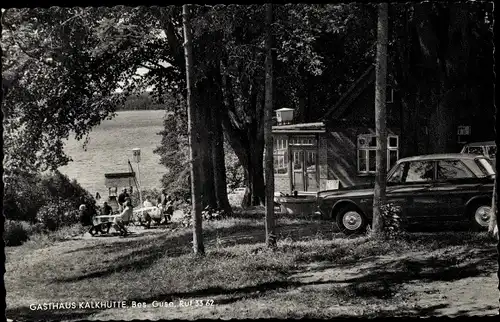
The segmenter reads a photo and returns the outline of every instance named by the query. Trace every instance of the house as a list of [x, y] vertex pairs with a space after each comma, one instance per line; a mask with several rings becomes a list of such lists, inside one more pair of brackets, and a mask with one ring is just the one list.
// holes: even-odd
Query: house
[[[297, 191], [301, 194], [314, 193], [321, 190], [338, 188], [373, 182], [376, 168], [376, 144], [374, 107], [375, 87], [375, 68], [371, 65], [329, 111], [318, 122], [294, 124], [291, 122], [293, 109], [277, 109], [278, 125], [273, 126], [275, 183], [275, 191], [287, 194]], [[387, 158], [387, 168], [391, 168], [399, 158], [409, 156], [402, 147], [404, 135], [416, 137], [422, 154], [429, 153], [426, 149], [429, 137], [422, 134], [409, 133], [403, 124], [403, 120], [419, 123], [406, 117], [400, 100], [388, 81], [386, 110], [388, 135]], [[470, 135], [470, 126], [460, 126], [455, 136], [460, 140], [471, 138], [460, 134]], [[449, 148], [459, 151], [462, 142], [458, 141], [457, 146]], [[426, 131], [425, 126], [412, 126], [420, 131]]]

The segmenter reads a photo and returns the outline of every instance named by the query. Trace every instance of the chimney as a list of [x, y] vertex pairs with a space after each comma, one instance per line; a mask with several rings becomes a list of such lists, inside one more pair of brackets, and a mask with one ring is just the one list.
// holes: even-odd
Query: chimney
[[294, 109], [288, 108], [282, 108], [275, 111], [276, 113], [276, 117], [278, 125], [292, 124], [294, 113]]

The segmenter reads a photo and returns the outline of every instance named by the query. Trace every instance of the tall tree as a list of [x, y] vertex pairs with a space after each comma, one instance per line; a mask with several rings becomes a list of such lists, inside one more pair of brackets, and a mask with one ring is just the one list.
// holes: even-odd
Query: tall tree
[[482, 112], [494, 114], [493, 33], [492, 26], [493, 2], [471, 2], [449, 3], [432, 2], [409, 5], [405, 4], [391, 4], [391, 35], [389, 60], [394, 81], [403, 106], [401, 144], [401, 155], [406, 156], [434, 152], [439, 153], [457, 151], [460, 147], [457, 143], [456, 126], [463, 122], [481, 122], [484, 126], [473, 130], [479, 137], [493, 134], [494, 121], [482, 119]]
[[385, 203], [386, 197], [387, 155], [387, 140], [386, 117], [386, 97], [387, 63], [388, 24], [388, 3], [380, 3], [379, 8], [377, 32], [378, 30], [377, 41], [376, 70], [375, 99], [375, 115], [377, 143], [376, 162], [376, 171], [373, 206], [373, 231], [374, 235], [379, 235], [382, 233], [383, 221], [381, 210], [381, 206]]
[[265, 79], [265, 122], [264, 126], [265, 148], [265, 184], [266, 200], [265, 204], [266, 212], [265, 224], [266, 234], [266, 243], [267, 247], [272, 248], [276, 247], [276, 237], [274, 209], [274, 183], [273, 138], [272, 132], [273, 114], [273, 56], [272, 52], [273, 46], [273, 33], [272, 29], [273, 17], [273, 7], [272, 3], [266, 3], [266, 30], [267, 36], [266, 40]]
[[[498, 239], [499, 237], [498, 229], [497, 212], [497, 195], [496, 190], [497, 192], [496, 185], [496, 179], [495, 177], [492, 199], [492, 204], [491, 208], [489, 224], [488, 231], [494, 238]], [[499, 255], [500, 257], [500, 253], [499, 251]]]
[[200, 126], [199, 119], [196, 115], [194, 98], [194, 94], [192, 90], [193, 84], [193, 66], [192, 43], [190, 20], [190, 10], [189, 5], [185, 4], [183, 8], [184, 51], [185, 51], [187, 100], [188, 116], [189, 147], [190, 153], [190, 175], [191, 183], [192, 205], [193, 227], [193, 250], [196, 255], [204, 255], [204, 247], [202, 233], [202, 215], [201, 192], [200, 181], [201, 177], [200, 170], [200, 141], [199, 132]]

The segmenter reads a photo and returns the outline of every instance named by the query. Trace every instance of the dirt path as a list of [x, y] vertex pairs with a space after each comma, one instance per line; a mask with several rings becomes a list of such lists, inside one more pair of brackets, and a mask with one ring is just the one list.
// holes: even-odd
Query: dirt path
[[[468, 257], [472, 260], [459, 263], [450, 263], [450, 267], [436, 268], [414, 267], [412, 272], [412, 264], [419, 263], [428, 263], [444, 254], [423, 252], [411, 253], [401, 257], [381, 256], [372, 258], [360, 264], [342, 268], [331, 267], [330, 263], [317, 263], [304, 267], [303, 271], [290, 276], [291, 281], [299, 282], [306, 285], [302, 289], [328, 288], [332, 285], [339, 287], [346, 287], [353, 283], [378, 283], [384, 286], [386, 290], [393, 290], [392, 295], [401, 297], [409, 309], [406, 313], [424, 316], [475, 316], [498, 315], [499, 309], [498, 304], [499, 300], [498, 281], [496, 274], [497, 264], [490, 258], [483, 261], [471, 259], [476, 256], [480, 256], [478, 251], [469, 252]], [[474, 276], [480, 269], [483, 273], [478, 276]], [[460, 252], [463, 249], [457, 248], [456, 253]]]

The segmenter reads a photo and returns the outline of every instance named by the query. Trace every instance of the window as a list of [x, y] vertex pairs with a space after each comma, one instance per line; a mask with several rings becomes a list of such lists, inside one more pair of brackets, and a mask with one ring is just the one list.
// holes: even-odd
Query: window
[[274, 145], [273, 149], [274, 151], [273, 155], [274, 167], [274, 174], [286, 174], [288, 171], [288, 141], [287, 137], [284, 136], [274, 137]]
[[[372, 134], [365, 134], [363, 135], [359, 135], [358, 138], [357, 147], [358, 151], [357, 155], [358, 159], [358, 174], [372, 174], [376, 172], [376, 154], [377, 144], [376, 135]], [[399, 140], [398, 136], [394, 135], [389, 135], [387, 139], [387, 170], [391, 169], [396, 162], [399, 158]]]
[[428, 182], [433, 181], [434, 177], [434, 162], [430, 161], [414, 161], [408, 163], [406, 176], [403, 176], [403, 181], [411, 183], [414, 182]]
[[481, 158], [479, 160], [478, 158], [479, 165], [480, 163], [483, 169], [486, 174], [487, 175], [495, 175], [495, 171], [494, 166], [491, 159]]
[[388, 178], [387, 182], [390, 183], [401, 183], [403, 175], [403, 170], [404, 164], [402, 163], [397, 166], [397, 167], [390, 177]]
[[467, 178], [473, 178], [474, 176], [471, 170], [469, 170], [465, 164], [458, 160], [442, 160], [438, 162], [437, 175], [438, 180], [460, 179]]
[[497, 158], [496, 157], [497, 148], [496, 145], [492, 145], [494, 146], [487, 146], [485, 147], [487, 152], [487, 156], [488, 156], [493, 159]]
[[478, 147], [469, 147], [466, 149], [466, 153], [468, 154], [483, 155], [484, 155], [484, 152], [482, 147], [480, 146], [476, 146]]

